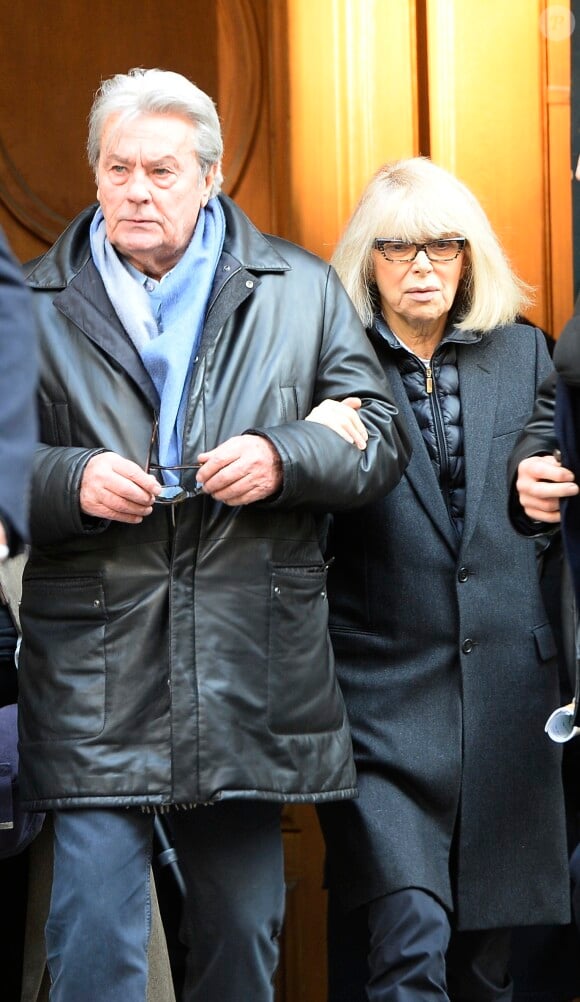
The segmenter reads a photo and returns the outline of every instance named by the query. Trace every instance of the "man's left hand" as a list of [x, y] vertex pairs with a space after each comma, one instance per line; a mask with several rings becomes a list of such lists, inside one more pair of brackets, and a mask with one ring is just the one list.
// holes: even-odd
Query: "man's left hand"
[[217, 500], [232, 506], [249, 504], [269, 497], [280, 489], [283, 480], [281, 459], [275, 447], [266, 439], [260, 436], [249, 434], [230, 438], [211, 451], [199, 454], [198, 461], [201, 465], [196, 479], [203, 485], [203, 490]]

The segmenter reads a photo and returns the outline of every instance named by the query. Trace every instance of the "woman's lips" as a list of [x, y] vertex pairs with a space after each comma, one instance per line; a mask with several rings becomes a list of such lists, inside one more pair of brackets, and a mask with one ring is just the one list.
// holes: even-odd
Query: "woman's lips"
[[414, 288], [407, 290], [407, 295], [420, 302], [425, 301], [430, 301], [433, 297], [439, 293], [439, 289], [431, 287], [426, 289], [420, 288]]

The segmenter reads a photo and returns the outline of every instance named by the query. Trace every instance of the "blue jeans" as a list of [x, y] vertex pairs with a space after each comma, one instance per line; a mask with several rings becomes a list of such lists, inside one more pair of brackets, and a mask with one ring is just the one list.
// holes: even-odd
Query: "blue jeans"
[[[280, 805], [251, 801], [232, 801], [173, 814], [171, 821], [186, 891], [182, 932], [189, 951], [183, 1002], [274, 1002], [272, 982], [278, 959], [278, 936], [283, 922], [284, 890]], [[150, 928], [149, 881], [153, 819], [137, 810], [94, 809], [54, 812], [55, 837], [53, 890], [46, 932], [48, 962], [52, 982], [50, 1002], [145, 1002], [147, 990], [147, 950]]]

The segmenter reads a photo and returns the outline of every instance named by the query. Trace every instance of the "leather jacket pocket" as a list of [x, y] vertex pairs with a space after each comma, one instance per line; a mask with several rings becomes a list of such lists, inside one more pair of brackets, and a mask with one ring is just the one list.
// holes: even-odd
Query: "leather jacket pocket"
[[70, 446], [72, 442], [68, 402], [56, 403], [50, 403], [40, 400], [39, 407], [40, 439], [45, 444], [57, 446]]
[[99, 577], [62, 578], [58, 577], [26, 578], [20, 612], [23, 635], [20, 662], [21, 693], [26, 710], [26, 717], [29, 740], [54, 740], [97, 736], [103, 729], [105, 721], [105, 696], [106, 682], [105, 640], [106, 612], [103, 585]]
[[343, 703], [334, 674], [334, 659], [328, 635], [328, 607], [326, 589], [326, 564], [274, 567], [271, 578], [270, 597], [268, 721], [270, 729], [277, 734], [318, 733], [336, 729], [341, 726], [344, 714]]
[[295, 385], [288, 385], [286, 386], [280, 386], [280, 390], [282, 413], [284, 422], [289, 422], [299, 419], [299, 413], [297, 393]]

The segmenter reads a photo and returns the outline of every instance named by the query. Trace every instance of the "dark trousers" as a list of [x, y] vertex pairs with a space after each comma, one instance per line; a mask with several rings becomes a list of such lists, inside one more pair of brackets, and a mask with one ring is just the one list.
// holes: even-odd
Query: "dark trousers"
[[[20, 1000], [27, 894], [28, 868], [28, 850], [16, 856], [0, 860], [0, 901], [4, 902], [0, 910], [0, 959], [1, 981], [0, 996], [3, 1002], [16, 1002]], [[16, 645], [16, 633], [6, 606], [0, 605], [0, 706], [8, 705], [17, 701], [17, 672], [14, 662], [14, 649]]]
[[510, 944], [509, 929], [461, 932], [453, 931], [447, 912], [432, 896], [422, 890], [410, 888], [382, 897], [349, 914], [342, 913], [329, 897], [329, 1002], [511, 1002], [512, 988], [507, 972]]

